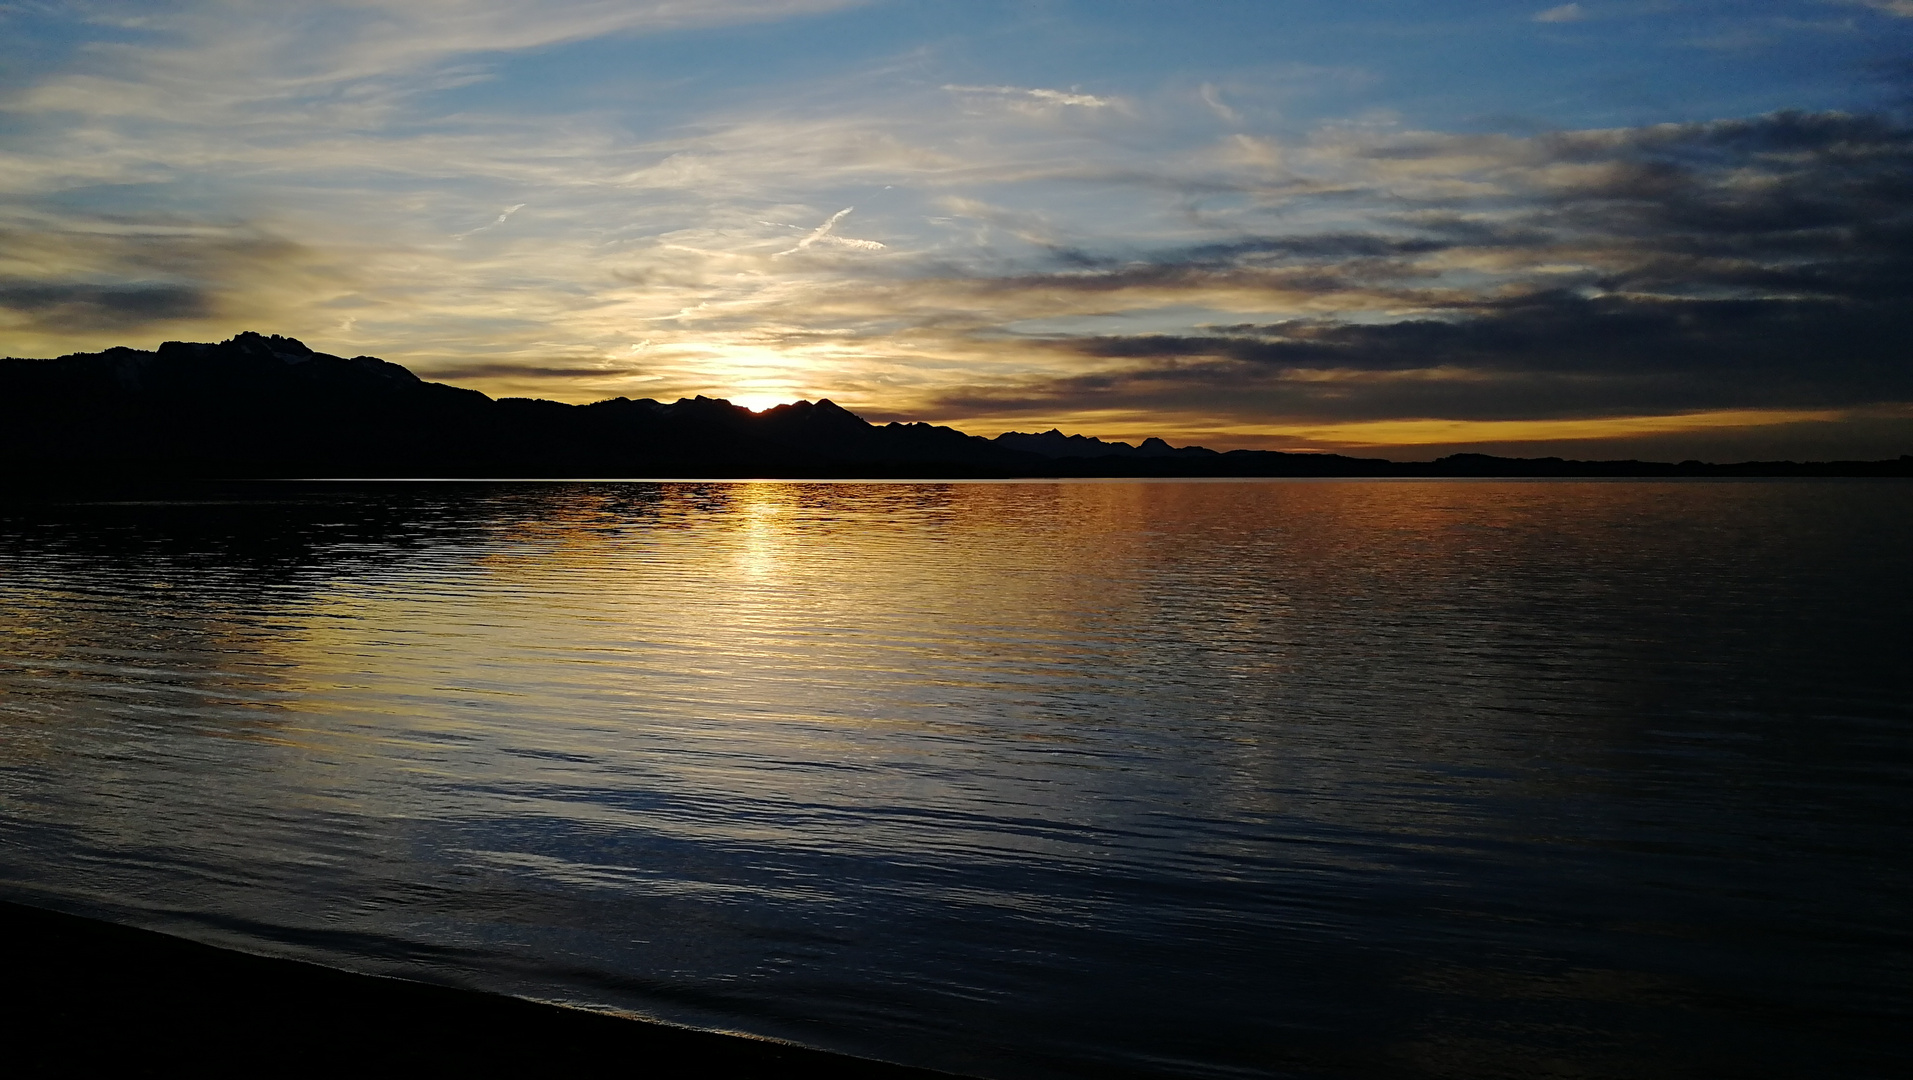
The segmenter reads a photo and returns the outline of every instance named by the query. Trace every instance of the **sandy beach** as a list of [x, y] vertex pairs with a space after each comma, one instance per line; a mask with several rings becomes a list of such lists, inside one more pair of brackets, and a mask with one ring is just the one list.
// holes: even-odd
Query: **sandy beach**
[[342, 972], [306, 963], [242, 954], [165, 935], [8, 903], [0, 903], [5, 949], [4, 1029], [9, 1066], [38, 1076], [105, 1067], [147, 1070], [167, 1065], [292, 1071], [396, 1065], [440, 1071], [517, 1069], [615, 1062], [621, 1072], [656, 1075], [930, 1078], [940, 1074], [761, 1040], [700, 1032], [476, 992]]

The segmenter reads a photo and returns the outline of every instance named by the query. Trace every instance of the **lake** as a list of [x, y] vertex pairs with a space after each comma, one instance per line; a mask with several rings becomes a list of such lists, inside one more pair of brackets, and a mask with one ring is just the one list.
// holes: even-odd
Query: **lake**
[[1061, 1076], [1523, 1077], [1886, 1076], [1913, 1070], [1913, 599], [1913, 483], [1894, 481], [1266, 481], [1055, 483], [425, 483], [210, 486], [132, 499], [0, 505], [0, 896], [262, 953], [599, 1008], [1004, 1080]]

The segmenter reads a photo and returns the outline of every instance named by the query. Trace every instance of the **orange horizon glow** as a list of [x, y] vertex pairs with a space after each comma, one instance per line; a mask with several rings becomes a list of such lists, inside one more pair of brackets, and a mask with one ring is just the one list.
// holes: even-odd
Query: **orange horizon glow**
[[1190, 416], [1166, 416], [1156, 420], [1137, 412], [1089, 412], [1039, 420], [1009, 416], [985, 416], [936, 421], [975, 434], [1057, 430], [1134, 444], [1153, 436], [1177, 446], [1199, 445], [1221, 450], [1244, 448], [1316, 452], [1391, 451], [1426, 446], [1481, 445], [1579, 441], [1591, 443], [1649, 436], [1750, 431], [1808, 423], [1836, 422], [1853, 418], [1852, 412], [1837, 410], [1722, 410], [1671, 414], [1544, 420], [1466, 420], [1435, 418], [1410, 418], [1327, 424], [1242, 425], [1208, 423]]

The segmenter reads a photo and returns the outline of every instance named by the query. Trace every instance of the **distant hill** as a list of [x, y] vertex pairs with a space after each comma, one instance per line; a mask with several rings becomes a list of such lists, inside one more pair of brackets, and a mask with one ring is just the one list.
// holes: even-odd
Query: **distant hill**
[[1161, 438], [1151, 437], [1136, 446], [1123, 442], [1108, 442], [1084, 435], [1064, 435], [1060, 430], [1052, 429], [1046, 432], [1034, 434], [1011, 432], [999, 435], [992, 441], [998, 445], [1051, 458], [1072, 458], [1085, 459], [1107, 457], [1132, 458], [1215, 458], [1220, 452], [1197, 446], [1174, 448]]
[[1454, 476], [1913, 475], [1913, 457], [1883, 462], [1701, 464], [1594, 462], [1456, 455], [1430, 463], [1402, 463], [1337, 455], [1175, 448], [1154, 437], [1136, 446], [1052, 431], [983, 438], [924, 423], [873, 425], [828, 400], [782, 405], [760, 413], [703, 396], [667, 403], [619, 398], [582, 406], [524, 398], [493, 399], [475, 391], [424, 381], [402, 366], [368, 356], [346, 358], [315, 352], [295, 339], [247, 332], [217, 344], [167, 342], [154, 352], [120, 348], [47, 360], [0, 359], [0, 478], [15, 481], [296, 478], [767, 477]]

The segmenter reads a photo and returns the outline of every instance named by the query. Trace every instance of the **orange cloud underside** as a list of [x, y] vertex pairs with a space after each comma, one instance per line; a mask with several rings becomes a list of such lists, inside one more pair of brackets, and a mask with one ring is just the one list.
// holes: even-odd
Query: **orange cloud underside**
[[[1846, 413], [1826, 410], [1727, 410], [1679, 414], [1547, 420], [1461, 420], [1432, 418], [1366, 421], [1337, 424], [1251, 425], [1213, 424], [1186, 417], [1153, 417], [1138, 413], [1089, 412], [1061, 415], [1041, 425], [1134, 443], [1155, 434], [1176, 445], [1197, 444], [1219, 449], [1238, 448], [1357, 451], [1383, 451], [1421, 446], [1569, 441], [1595, 441], [1655, 435], [1709, 432], [1845, 419]], [[971, 433], [990, 434], [1005, 430], [1030, 430], [1034, 425], [1026, 417], [977, 417], [945, 421]]]

